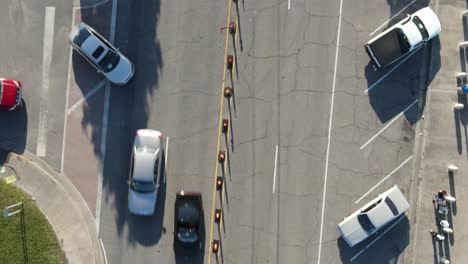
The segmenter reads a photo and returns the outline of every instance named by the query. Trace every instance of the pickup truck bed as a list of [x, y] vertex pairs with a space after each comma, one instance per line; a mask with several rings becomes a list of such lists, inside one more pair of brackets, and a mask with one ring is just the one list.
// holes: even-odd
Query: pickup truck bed
[[371, 52], [379, 63], [381, 68], [393, 62], [408, 52], [405, 42], [402, 38], [397, 27], [374, 41], [370, 43], [366, 44], [366, 50], [372, 59]]

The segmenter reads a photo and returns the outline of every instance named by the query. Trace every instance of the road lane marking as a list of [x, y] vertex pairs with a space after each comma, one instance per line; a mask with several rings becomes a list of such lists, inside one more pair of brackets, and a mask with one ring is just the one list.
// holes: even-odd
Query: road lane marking
[[340, 0], [339, 16], [337, 32], [336, 53], [335, 51], [334, 71], [332, 88], [331, 99], [328, 129], [327, 145], [326, 156], [324, 179], [323, 189], [322, 206], [321, 213], [320, 230], [318, 250], [318, 254], [317, 263], [320, 264], [323, 233], [323, 228], [325, 208], [326, 194], [327, 183], [328, 173], [328, 166], [330, 150], [330, 145], [331, 135], [333, 116], [334, 98], [335, 94], [336, 80], [338, 61], [340, 38], [342, 15], [343, 0]]
[[45, 157], [46, 153], [47, 136], [48, 124], [48, 98], [49, 94], [50, 78], [49, 80], [52, 57], [54, 34], [55, 12], [55, 7], [46, 7], [45, 10], [44, 35], [43, 40], [43, 48], [42, 71], [42, 82], [39, 114], [38, 135], [36, 153], [37, 157]]
[[389, 178], [391, 176], [403, 166], [409, 161], [413, 158], [413, 155], [412, 155], [409, 157], [397, 167], [393, 170], [386, 176], [373, 187], [360, 198], [354, 203], [357, 204], [365, 197], [376, 188], [383, 182]]
[[165, 154], [165, 158], [164, 163], [165, 161], [164, 167], [163, 184], [167, 183], [166, 182], [167, 170], [167, 164], [169, 149], [169, 138], [167, 135], [166, 139]]
[[[66, 90], [65, 107], [65, 112], [67, 112], [69, 101], [69, 94], [70, 86], [72, 58], [73, 50], [70, 44], [69, 47], [69, 56], [68, 63], [67, 84]], [[64, 116], [63, 135], [62, 141], [61, 162], [60, 171], [63, 175], [64, 171], [64, 161], [66, 136], [67, 122], [68, 117], [66, 113]], [[73, 8], [72, 13], [72, 17], [71, 28], [75, 27], [74, 26], [75, 16], [75, 11]]]
[[[109, 111], [110, 95], [110, 82], [106, 81], [105, 93], [104, 104], [104, 109], [101, 134], [100, 160], [99, 164], [98, 185], [97, 191], [96, 212], [96, 230], [99, 236], [101, 208], [102, 202], [102, 189], [103, 179], [104, 167], [106, 152], [106, 148], [107, 132]], [[111, 24], [110, 27], [110, 43], [114, 44], [115, 35], [115, 31], [117, 8], [117, 0], [113, 0], [112, 3]]]
[[276, 145], [275, 156], [274, 166], [274, 170], [273, 187], [273, 193], [275, 193], [275, 188], [276, 190], [275, 186], [276, 180], [277, 169], [277, 165], [278, 149], [278, 145]]
[[390, 74], [396, 69], [403, 63], [410, 58], [424, 45], [421, 45], [418, 47], [413, 51], [409, 54], [400, 62], [390, 70], [383, 76], [373, 84], [364, 91], [364, 94], [368, 93], [371, 90], [376, 87], [377, 83], [378, 84]]
[[[218, 134], [216, 152], [217, 156], [220, 148], [220, 144], [222, 129], [222, 119], [223, 111], [224, 103], [223, 105], [224, 99], [223, 92], [225, 84], [226, 74], [226, 64], [228, 48], [229, 36], [229, 31], [226, 29], [225, 38], [224, 60], [223, 67], [223, 75], [221, 87], [220, 104], [218, 126]], [[212, 251], [211, 242], [213, 238], [214, 212], [215, 208], [216, 196], [216, 179], [218, 175], [218, 167], [219, 163], [216, 156], [215, 168], [215, 172], [213, 182], [212, 203], [212, 207], [210, 219], [210, 233], [209, 238], [208, 257], [207, 255], [208, 260], [208, 264], [211, 264]], [[226, 26], [228, 29], [230, 22], [232, 1], [228, 1], [227, 19]]]
[[383, 27], [386, 25], [397, 16], [404, 11], [404, 10], [417, 1], [418, 0], [414, 0], [408, 4], [402, 9], [401, 10], [391, 17], [385, 22], [377, 28], [372, 32], [370, 33], [370, 37], [371, 36], [381, 29]]
[[397, 224], [403, 219], [404, 219], [407, 214], [408, 213], [404, 213], [401, 217], [386, 230], [380, 235], [376, 238], [363, 249], [357, 254], [352, 258], [350, 260], [351, 262], [359, 256], [366, 250], [371, 246], [379, 239], [389, 231]]
[[408, 110], [419, 101], [418, 100], [417, 98], [414, 102], [407, 107], [401, 112], [396, 116], [386, 125], [377, 133], [360, 147], [360, 151], [361, 150], [364, 148], [377, 137], [386, 129], [391, 125]]
[[102, 251], [103, 251], [104, 258], [105, 264], [109, 263], [108, 262], [107, 256], [103, 241], [102, 242], [102, 238], [99, 238], [100, 243]]
[[290, 10], [291, 4], [291, 0], [288, 0], [288, 10]]
[[65, 112], [67, 116], [72, 112], [84, 102], [86, 101], [103, 87], [106, 82], [106, 79], [103, 79], [93, 88], [87, 93], [86, 93], [84, 97], [83, 97], [79, 100]]

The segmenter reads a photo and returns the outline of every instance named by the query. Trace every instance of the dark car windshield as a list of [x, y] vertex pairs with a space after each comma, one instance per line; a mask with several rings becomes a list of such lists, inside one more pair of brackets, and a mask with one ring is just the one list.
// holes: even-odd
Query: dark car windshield
[[155, 191], [155, 187], [153, 183], [154, 182], [149, 182], [132, 180], [130, 186], [130, 188], [136, 192], [146, 193], [149, 192], [153, 192]]
[[185, 228], [181, 227], [183, 228], [179, 228], [177, 235], [178, 239], [183, 242], [188, 243], [193, 243], [197, 241], [198, 241], [198, 235], [195, 229], [191, 228]]
[[90, 32], [84, 27], [80, 29], [77, 35], [73, 38], [73, 42], [78, 46], [81, 47], [81, 46], [84, 42], [90, 35]]
[[115, 68], [119, 62], [120, 60], [120, 56], [116, 53], [110, 50], [108, 50], [108, 51], [101, 61], [99, 62], [98, 63], [103, 72], [109, 72]]
[[387, 205], [392, 212], [393, 215], [396, 216], [399, 214], [397, 207], [395, 205], [392, 200], [388, 197], [386, 197], [385, 200], [384, 200]]
[[359, 214], [357, 217], [358, 221], [363, 229], [369, 234], [373, 233], [375, 230], [376, 229], [371, 222], [367, 214]]
[[414, 16], [412, 20], [413, 22], [416, 26], [420, 32], [423, 40], [427, 40], [429, 36], [428, 32], [426, 28], [422, 22], [419, 18], [418, 16]]
[[401, 53], [403, 54], [408, 52], [410, 48], [410, 44], [408, 39], [405, 34], [404, 34], [402, 30], [398, 30], [399, 34], [399, 42]]

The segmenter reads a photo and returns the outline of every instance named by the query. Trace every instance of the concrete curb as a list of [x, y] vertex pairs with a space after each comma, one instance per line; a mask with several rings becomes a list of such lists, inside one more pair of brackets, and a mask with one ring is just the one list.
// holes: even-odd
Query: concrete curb
[[11, 153], [7, 163], [16, 170], [18, 180], [14, 184], [30, 194], [47, 217], [56, 234], [65, 253], [69, 263], [94, 263], [98, 264], [105, 263], [105, 259], [103, 251], [95, 226], [94, 218], [81, 195], [69, 180], [64, 175], [57, 172], [44, 162], [28, 152], [21, 156]]

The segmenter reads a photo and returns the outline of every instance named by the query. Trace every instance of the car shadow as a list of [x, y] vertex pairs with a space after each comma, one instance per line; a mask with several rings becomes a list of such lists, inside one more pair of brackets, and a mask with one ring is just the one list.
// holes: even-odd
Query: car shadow
[[[348, 246], [342, 237], [337, 238], [337, 245], [339, 250], [342, 263], [365, 264], [374, 263], [385, 264], [398, 263], [399, 258], [409, 244], [409, 235], [410, 225], [409, 220], [404, 214], [403, 217], [398, 223], [392, 222], [385, 228], [369, 237], [364, 241], [352, 248]], [[366, 248], [372, 242], [375, 241], [370, 247]], [[389, 230], [388, 230], [394, 223], [395, 225]], [[387, 230], [389, 231], [384, 234]]]
[[[365, 75], [367, 80], [369, 101], [379, 119], [383, 123], [388, 122], [402, 112], [411, 125], [415, 124], [420, 118], [424, 109], [427, 90], [429, 86], [436, 74], [440, 69], [440, 39], [436, 37], [413, 54], [408, 55], [410, 58], [405, 57], [394, 63], [379, 71], [375, 71], [371, 62], [365, 67]], [[402, 62], [405, 58], [407, 61]]]
[[0, 119], [2, 124], [0, 126], [0, 150], [3, 154], [1, 155], [5, 160], [8, 153], [12, 152], [20, 155], [24, 153], [26, 148], [28, 125], [28, 121], [27, 104], [23, 99], [23, 106], [13, 111], [0, 111]]

